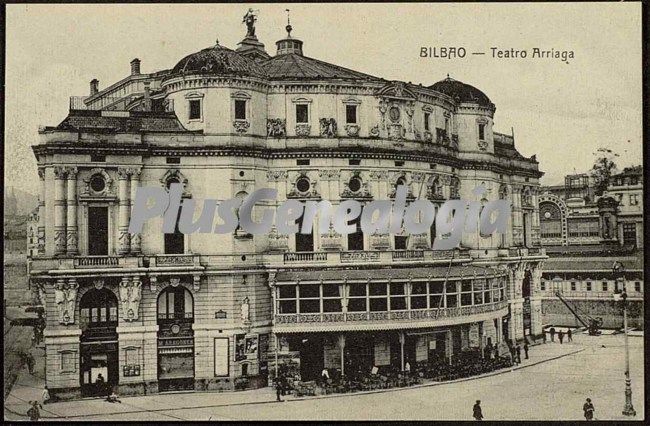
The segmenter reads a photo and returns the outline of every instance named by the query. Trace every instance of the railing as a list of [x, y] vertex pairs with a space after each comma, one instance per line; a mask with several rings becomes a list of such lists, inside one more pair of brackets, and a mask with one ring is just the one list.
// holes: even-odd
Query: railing
[[507, 301], [500, 301], [493, 303], [478, 305], [436, 309], [425, 309], [398, 311], [382, 312], [311, 313], [301, 314], [275, 314], [275, 324], [294, 324], [333, 323], [350, 323], [384, 321], [408, 321], [433, 320], [473, 315], [496, 311], [507, 307]]
[[194, 265], [194, 255], [163, 255], [155, 257], [155, 262], [156, 266], [190, 266]]
[[424, 252], [417, 250], [405, 250], [403, 251], [393, 251], [392, 256], [393, 260], [424, 260]]
[[366, 262], [378, 262], [380, 259], [380, 253], [376, 251], [359, 251], [357, 252], [340, 252], [340, 262], [343, 263]]
[[327, 261], [327, 253], [323, 252], [291, 252], [289, 253], [284, 253], [283, 259], [284, 263], [299, 262], [304, 262]]
[[80, 257], [75, 259], [75, 266], [80, 267], [115, 267], [119, 266], [119, 258], [111, 256], [88, 256], [86, 257]]

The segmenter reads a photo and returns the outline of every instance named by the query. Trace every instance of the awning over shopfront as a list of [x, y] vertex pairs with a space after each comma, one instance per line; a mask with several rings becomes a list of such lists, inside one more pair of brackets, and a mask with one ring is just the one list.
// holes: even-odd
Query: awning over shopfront
[[299, 282], [303, 283], [314, 282], [365, 282], [369, 280], [374, 281], [402, 281], [409, 280], [414, 281], [443, 280], [447, 277], [451, 279], [472, 278], [492, 278], [504, 276], [505, 272], [494, 268], [471, 265], [454, 265], [450, 267], [446, 266], [430, 267], [366, 269], [331, 269], [315, 271], [279, 271], [276, 276], [276, 282]]

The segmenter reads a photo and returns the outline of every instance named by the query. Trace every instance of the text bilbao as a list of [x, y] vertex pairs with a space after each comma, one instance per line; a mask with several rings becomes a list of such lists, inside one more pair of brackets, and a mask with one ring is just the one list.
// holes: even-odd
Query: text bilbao
[[[265, 208], [258, 223], [252, 219], [252, 211], [255, 204], [266, 201], [266, 205], [276, 200], [278, 190], [266, 188], [257, 190], [243, 199], [237, 198], [221, 201], [206, 198], [200, 216], [194, 221], [195, 201], [188, 198], [182, 199], [182, 184], [172, 183], [168, 191], [160, 187], [138, 187], [129, 226], [129, 233], [141, 233], [145, 222], [155, 217], [163, 217], [162, 233], [174, 233], [178, 217], [178, 229], [181, 233], [190, 234], [195, 232], [224, 234], [234, 232], [239, 227], [250, 234], [262, 234], [271, 232], [274, 223], [278, 234], [312, 234], [314, 219], [319, 216], [319, 234], [329, 234], [331, 224], [334, 231], [343, 235], [357, 232], [356, 224], [349, 224], [360, 216], [361, 229], [364, 234], [426, 234], [435, 220], [437, 233], [433, 246], [433, 250], [446, 250], [456, 247], [460, 242], [462, 232], [480, 232], [482, 236], [490, 236], [493, 232], [505, 233], [511, 208], [508, 200], [493, 200], [484, 204], [462, 200], [448, 200], [441, 206], [436, 216], [434, 205], [426, 200], [415, 200], [406, 205], [407, 187], [398, 185], [394, 201], [384, 200], [372, 201], [364, 205], [354, 200], [345, 200], [334, 208], [328, 200], [310, 201], [286, 200], [278, 207], [276, 212], [269, 208]], [[216, 211], [223, 223], [213, 224]], [[302, 228], [295, 222], [302, 217]]]

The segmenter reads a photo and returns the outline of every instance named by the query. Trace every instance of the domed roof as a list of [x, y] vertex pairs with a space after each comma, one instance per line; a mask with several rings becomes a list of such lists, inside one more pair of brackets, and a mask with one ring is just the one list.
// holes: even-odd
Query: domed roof
[[171, 74], [200, 74], [204, 73], [221, 75], [238, 76], [250, 76], [264, 78], [265, 76], [264, 72], [256, 62], [230, 49], [224, 47], [217, 44], [216, 46], [210, 47], [189, 55], [180, 60], [172, 70]]
[[481, 91], [473, 86], [453, 79], [449, 77], [445, 79], [437, 82], [429, 87], [434, 90], [447, 95], [461, 102], [473, 102], [477, 103], [481, 106], [488, 107], [493, 107], [493, 105], [489, 98]]

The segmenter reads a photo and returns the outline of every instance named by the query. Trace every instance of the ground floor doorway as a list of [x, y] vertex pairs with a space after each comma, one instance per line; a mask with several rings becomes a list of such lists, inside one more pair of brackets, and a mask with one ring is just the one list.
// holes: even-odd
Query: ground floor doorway
[[113, 388], [119, 381], [118, 354], [118, 347], [117, 342], [106, 343], [98, 342], [91, 343], [81, 343], [80, 358], [80, 374], [81, 392], [83, 397], [102, 396], [109, 394]]

